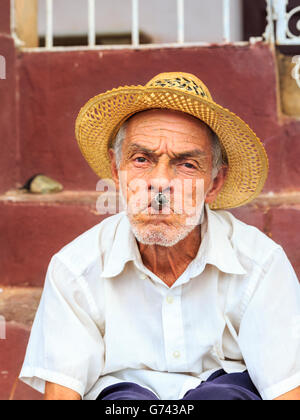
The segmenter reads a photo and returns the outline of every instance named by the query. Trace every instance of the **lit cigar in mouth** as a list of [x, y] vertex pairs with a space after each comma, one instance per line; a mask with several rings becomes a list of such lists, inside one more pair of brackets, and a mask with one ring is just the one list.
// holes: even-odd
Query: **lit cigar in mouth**
[[157, 194], [152, 201], [151, 205], [157, 210], [161, 210], [165, 204], [167, 204], [169, 201], [168, 197], [164, 194], [160, 192], [160, 193]]

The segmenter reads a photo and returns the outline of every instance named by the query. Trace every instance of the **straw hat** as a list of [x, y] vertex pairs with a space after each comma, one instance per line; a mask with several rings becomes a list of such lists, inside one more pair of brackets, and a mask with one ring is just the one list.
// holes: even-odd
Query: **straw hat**
[[248, 125], [233, 113], [214, 102], [208, 89], [203, 82], [193, 75], [186, 73], [174, 72], [172, 73], [162, 73], [156, 76], [144, 86], [128, 86], [120, 87], [94, 97], [81, 109], [76, 122], [76, 136], [81, 152], [94, 172], [101, 178], [111, 178], [110, 162], [108, 151], [117, 132], [123, 122], [136, 113], [145, 110], [158, 108], [182, 111], [200, 119], [210, 126], [220, 139], [223, 154], [227, 159], [229, 167], [226, 179], [222, 189], [215, 200], [210, 206], [213, 209], [234, 208], [250, 202], [261, 192], [267, 177], [268, 167], [268, 159], [263, 145]]

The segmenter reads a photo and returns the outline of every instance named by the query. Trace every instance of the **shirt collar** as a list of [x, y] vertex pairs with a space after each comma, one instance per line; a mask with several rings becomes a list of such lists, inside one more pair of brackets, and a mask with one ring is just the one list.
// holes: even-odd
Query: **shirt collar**
[[[230, 224], [224, 220], [224, 216], [221, 216], [218, 211], [210, 210], [209, 205], [205, 203], [205, 214], [201, 229], [202, 241], [195, 259], [191, 263], [191, 269], [190, 276], [193, 277], [199, 274], [199, 270], [203, 271], [206, 265], [209, 264], [216, 266], [220, 271], [231, 274], [247, 274], [239, 261], [229, 238], [230, 230]], [[137, 267], [142, 268], [143, 264], [136, 240], [131, 228], [129, 220], [125, 212], [122, 212], [116, 231], [113, 244], [104, 261], [104, 269], [101, 276], [108, 278], [116, 276], [122, 272], [127, 261], [133, 261]]]
[[115, 277], [123, 271], [125, 264], [129, 261], [134, 261], [138, 265], [142, 265], [142, 260], [135, 237], [131, 229], [130, 223], [125, 211], [122, 211], [120, 219], [118, 225], [116, 229], [115, 235], [112, 246], [104, 260], [104, 269], [102, 273], [102, 277]]
[[210, 264], [216, 266], [220, 271], [231, 274], [246, 274], [245, 270], [239, 261], [235, 251], [230, 240], [230, 236], [232, 229], [231, 225], [228, 221], [223, 211], [219, 211], [211, 210], [208, 204], [205, 204], [205, 214], [203, 222], [201, 226], [201, 232], [202, 240], [197, 255], [191, 264], [193, 265], [191, 275], [194, 276], [200, 266], [203, 270], [206, 264]]

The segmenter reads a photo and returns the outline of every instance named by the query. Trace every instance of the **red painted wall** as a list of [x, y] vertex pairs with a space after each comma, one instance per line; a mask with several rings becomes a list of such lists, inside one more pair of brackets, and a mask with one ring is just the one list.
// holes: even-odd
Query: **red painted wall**
[[1, 10], [0, 17], [0, 34], [10, 34], [10, 0], [0, 0], [0, 12]]
[[14, 186], [19, 178], [18, 171], [18, 143], [17, 134], [16, 111], [16, 54], [13, 41], [10, 35], [9, 15], [10, 11], [10, 0], [0, 0], [0, 55], [4, 57], [6, 62], [6, 80], [0, 79], [0, 168], [0, 192], [4, 191]]
[[0, 245], [1, 249], [0, 264], [0, 284], [3, 286], [15, 285], [22, 286], [40, 286], [43, 284], [47, 266], [50, 261], [51, 257], [55, 253], [66, 244], [74, 239], [82, 233], [101, 221], [104, 218], [95, 214], [96, 210], [92, 206], [84, 205], [69, 204], [14, 203], [0, 203]]
[[[67, 189], [94, 189], [97, 179], [83, 160], [77, 147], [74, 135], [74, 123], [81, 106], [91, 97], [114, 87], [126, 84], [144, 84], [157, 73], [165, 71], [182, 71], [194, 73], [208, 85], [216, 100], [238, 114], [247, 121], [271, 149], [270, 138], [275, 142], [280, 129], [277, 118], [276, 78], [273, 54], [267, 46], [258, 45], [246, 47], [237, 47], [233, 46], [223, 47], [168, 49], [135, 51], [131, 50], [121, 51], [58, 52], [22, 54], [19, 59], [20, 73], [20, 151], [22, 158], [21, 178], [22, 182], [37, 172], [46, 172], [59, 179]], [[268, 189], [279, 186], [277, 180], [268, 184]], [[281, 183], [282, 189], [289, 183], [285, 178]]]
[[68, 189], [95, 189], [97, 178], [91, 171], [81, 156], [74, 137], [74, 123], [80, 108], [90, 97], [117, 86], [127, 84], [144, 84], [157, 73], [165, 71], [182, 71], [194, 73], [208, 85], [216, 101], [241, 116], [263, 140], [270, 157], [270, 175], [265, 190], [276, 191], [299, 188], [300, 182], [300, 173], [296, 156], [299, 149], [300, 122], [290, 120], [280, 121], [278, 117], [276, 88], [277, 87], [275, 57], [267, 45], [260, 45], [241, 47], [232, 46], [132, 51], [103, 51], [35, 53], [22, 54], [19, 58], [20, 94], [19, 126], [20, 130], [20, 151], [22, 162], [20, 177], [21, 183], [37, 172], [46, 172], [57, 178]]
[[[11, 38], [0, 35], [0, 51], [5, 49], [8, 62], [8, 79], [0, 83], [1, 107], [0, 117], [1, 139], [0, 170], [0, 192], [23, 185], [28, 178], [37, 173], [44, 173], [57, 179], [68, 190], [95, 190], [97, 179], [81, 155], [75, 139], [74, 130], [75, 119], [82, 105], [93, 96], [117, 86], [128, 84], [144, 84], [157, 73], [165, 71], [181, 71], [194, 73], [207, 84], [215, 100], [236, 113], [249, 124], [265, 144], [270, 160], [270, 172], [264, 191], [294, 191], [300, 189], [299, 151], [300, 120], [281, 117], [278, 112], [276, 61], [272, 50], [265, 44], [242, 46], [216, 46], [192, 48], [135, 50], [124, 50], [16, 53]], [[79, 206], [67, 207], [63, 205], [43, 206], [36, 204], [26, 204], [0, 203], [1, 223], [0, 248], [4, 250], [0, 257], [0, 269], [3, 274], [0, 283], [5, 284], [17, 284], [42, 285], [47, 266], [52, 255], [70, 240], [99, 221], [91, 210]], [[251, 206], [233, 212], [243, 220], [255, 225], [285, 247], [296, 269], [300, 272], [300, 251], [295, 250], [300, 223], [300, 211], [296, 207], [256, 210]]]
[[42, 172], [58, 179], [66, 189], [79, 190], [94, 190], [97, 179], [81, 156], [74, 135], [75, 120], [80, 108], [90, 97], [117, 86], [127, 84], [143, 84], [159, 72], [176, 70], [194, 73], [208, 85], [216, 101], [241, 116], [253, 129], [262, 140], [268, 151], [270, 162], [270, 171], [265, 191], [278, 191], [299, 189], [300, 181], [300, 172], [298, 166], [300, 122], [294, 119], [282, 119], [278, 116], [277, 97], [276, 63], [273, 53], [267, 45], [259, 44], [252, 46], [217, 46], [193, 48], [146, 50], [22, 53], [16, 58], [11, 39], [0, 35], [0, 52], [7, 57], [8, 79], [0, 82], [1, 110], [0, 114], [2, 147], [6, 152], [0, 156], [0, 191], [22, 184], [34, 174]]

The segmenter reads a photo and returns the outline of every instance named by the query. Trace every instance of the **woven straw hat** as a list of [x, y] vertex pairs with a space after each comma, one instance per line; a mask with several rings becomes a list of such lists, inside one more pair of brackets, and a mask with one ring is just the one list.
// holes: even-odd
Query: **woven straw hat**
[[133, 115], [141, 111], [157, 108], [181, 111], [189, 114], [205, 122], [219, 137], [224, 155], [227, 159], [229, 167], [226, 179], [222, 189], [215, 200], [209, 207], [215, 209], [234, 208], [250, 202], [261, 192], [267, 177], [268, 167], [268, 159], [263, 145], [248, 125], [233, 113], [214, 102], [209, 91], [202, 81], [193, 75], [186, 73], [162, 73], [156, 76], [145, 85], [120, 87], [94, 97], [81, 109], [76, 122], [76, 137], [81, 151], [90, 166], [100, 178], [111, 178], [110, 162], [108, 151], [117, 132], [123, 122]]

